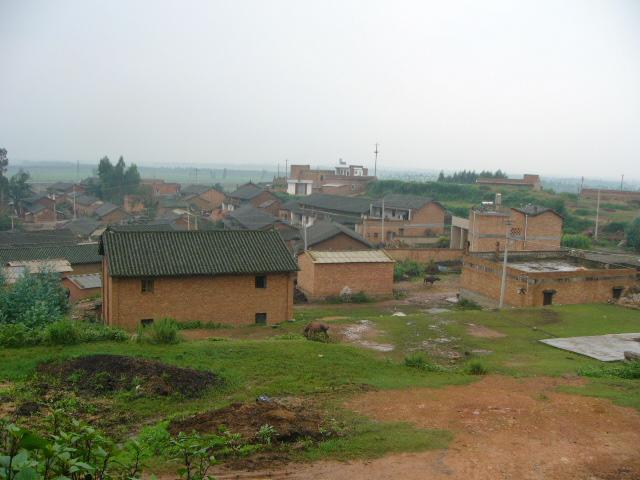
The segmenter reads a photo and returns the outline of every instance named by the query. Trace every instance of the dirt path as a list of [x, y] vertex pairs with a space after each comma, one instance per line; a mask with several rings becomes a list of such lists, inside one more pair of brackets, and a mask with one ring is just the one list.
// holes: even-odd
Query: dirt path
[[370, 461], [336, 462], [319, 462], [314, 464], [292, 465], [272, 471], [223, 473], [219, 478], [271, 478], [368, 480], [396, 478], [406, 480], [478, 479], [611, 480], [640, 479], [640, 416], [635, 410], [615, 406], [605, 400], [553, 392], [558, 385], [576, 385], [581, 381], [545, 378], [515, 379], [509, 377], [491, 376], [470, 385], [443, 388], [369, 392], [353, 398], [346, 407], [382, 421], [407, 421], [420, 427], [448, 429], [454, 433], [454, 440], [448, 450], [409, 454], [397, 454]]

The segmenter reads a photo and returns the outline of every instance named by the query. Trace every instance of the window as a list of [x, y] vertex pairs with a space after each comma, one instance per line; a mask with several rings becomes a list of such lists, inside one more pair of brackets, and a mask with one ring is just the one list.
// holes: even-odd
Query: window
[[255, 288], [259, 288], [263, 289], [267, 287], [267, 280], [266, 276], [262, 275], [260, 276], [256, 276], [255, 279]]
[[144, 293], [153, 293], [154, 289], [154, 279], [144, 278], [141, 281], [141, 292]]
[[152, 325], [154, 321], [153, 319], [142, 319], [140, 322], [143, 327], [147, 327]]
[[612, 295], [613, 299], [620, 299], [621, 296], [624, 290], [624, 287], [613, 287], [612, 290]]
[[399, 228], [399, 236], [404, 236], [404, 228]]
[[255, 316], [255, 323], [258, 325], [266, 325], [267, 321], [267, 313], [263, 313], [265, 312], [261, 313], [256, 313]]

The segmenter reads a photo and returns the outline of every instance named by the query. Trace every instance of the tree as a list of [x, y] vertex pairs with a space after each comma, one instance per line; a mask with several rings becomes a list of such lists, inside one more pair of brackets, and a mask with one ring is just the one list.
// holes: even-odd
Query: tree
[[12, 176], [9, 182], [9, 196], [13, 202], [16, 212], [21, 216], [23, 212], [23, 200], [32, 194], [28, 181], [30, 178], [30, 174], [20, 169], [16, 174]]
[[98, 183], [93, 183], [89, 185], [89, 191], [104, 200], [112, 201], [113, 203], [122, 204], [124, 195], [138, 192], [140, 181], [140, 176], [136, 165], [134, 163], [127, 168], [122, 155], [114, 166], [109, 158], [105, 156], [100, 161], [98, 167]]
[[640, 217], [635, 219], [633, 223], [627, 228], [626, 232], [627, 244], [636, 251], [640, 253]]

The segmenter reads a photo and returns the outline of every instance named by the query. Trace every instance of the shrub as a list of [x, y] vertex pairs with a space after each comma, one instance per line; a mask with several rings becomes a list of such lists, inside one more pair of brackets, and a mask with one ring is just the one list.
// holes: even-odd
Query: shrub
[[7, 347], [18, 347], [35, 345], [40, 343], [40, 337], [31, 329], [22, 324], [5, 324], [0, 326], [0, 346]]
[[585, 249], [589, 249], [591, 246], [591, 239], [585, 235], [581, 234], [566, 234], [562, 236], [562, 246], [570, 248]]
[[353, 303], [368, 303], [372, 301], [371, 297], [368, 296], [365, 292], [361, 291], [352, 295], [351, 296], [350, 301]]
[[481, 310], [482, 308], [479, 304], [472, 300], [465, 298], [460, 298], [458, 302], [455, 306], [454, 308], [460, 310]]
[[477, 361], [473, 361], [468, 364], [467, 369], [467, 373], [471, 375], [484, 375], [488, 373], [488, 370], [481, 362]]
[[143, 329], [144, 335], [143, 335], [150, 343], [159, 344], [174, 344], [179, 342], [180, 340], [178, 323], [173, 318], [163, 318], [156, 322], [155, 322], [150, 326]]
[[629, 225], [625, 232], [628, 246], [634, 249], [635, 251], [640, 252], [640, 217], [635, 219], [631, 225]]
[[269, 424], [265, 424], [260, 427], [257, 436], [261, 443], [268, 445], [271, 445], [272, 441], [277, 434], [276, 428]]
[[589, 377], [594, 377], [598, 378], [603, 377], [614, 377], [626, 379], [640, 379], [640, 361], [633, 361], [631, 362], [623, 363], [618, 365], [604, 366], [584, 367], [578, 370], [578, 375]]
[[425, 272], [425, 266], [413, 260], [407, 259], [395, 263], [394, 268], [394, 281], [399, 281], [405, 278], [411, 278], [416, 277], [423, 276]]
[[129, 339], [129, 334], [122, 329], [109, 327], [99, 323], [81, 322], [77, 324], [79, 329], [81, 343], [82, 342], [114, 341], [121, 342]]
[[405, 366], [422, 370], [430, 372], [442, 372], [447, 370], [444, 367], [430, 362], [425, 358], [423, 354], [419, 353], [415, 353], [405, 357], [404, 362]]
[[69, 320], [62, 320], [49, 324], [44, 331], [44, 342], [54, 345], [70, 345], [80, 343], [81, 337], [80, 330], [76, 322]]
[[616, 233], [623, 232], [630, 226], [629, 222], [618, 221], [614, 221], [607, 224], [602, 227], [602, 232], [611, 234]]

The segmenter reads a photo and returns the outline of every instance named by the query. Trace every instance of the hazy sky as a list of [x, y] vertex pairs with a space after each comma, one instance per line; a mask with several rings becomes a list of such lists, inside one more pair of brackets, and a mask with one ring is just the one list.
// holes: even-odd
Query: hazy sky
[[607, 0], [329, 1], [325, 0], [131, 1], [0, 0], [0, 143], [14, 160], [63, 160], [91, 162], [106, 154], [142, 164], [274, 164], [285, 161], [332, 165], [339, 159], [372, 165], [375, 141], [381, 144], [380, 168], [501, 169], [514, 173], [531, 172], [565, 175], [640, 178], [640, 0]]

